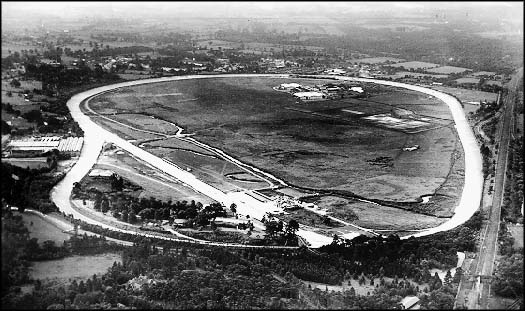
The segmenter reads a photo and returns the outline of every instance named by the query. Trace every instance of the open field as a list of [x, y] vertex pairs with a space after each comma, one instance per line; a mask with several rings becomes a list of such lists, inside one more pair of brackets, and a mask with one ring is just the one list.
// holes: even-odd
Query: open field
[[6, 104], [8, 103], [12, 105], [14, 110], [20, 110], [22, 114], [23, 113], [24, 113], [31, 110], [38, 110], [40, 107], [40, 105], [29, 100], [24, 98], [21, 94], [13, 92], [12, 96], [8, 96], [6, 91], [2, 90], [1, 95], [1, 99], [2, 103]]
[[151, 141], [146, 142], [142, 144], [142, 148], [143, 147], [149, 150], [154, 148], [171, 149], [177, 149], [191, 151], [204, 155], [215, 156], [214, 153], [196, 145], [179, 138], [170, 138]]
[[34, 88], [41, 90], [42, 88], [42, 82], [37, 80], [29, 80], [17, 79], [20, 83], [20, 87], [17, 88], [10, 85], [12, 79], [8, 79], [6, 80], [2, 80], [1, 84], [1, 88], [3, 92], [4, 91], [20, 92], [27, 89], [28, 90], [33, 91]]
[[514, 243], [513, 247], [517, 249], [519, 248], [523, 248], [524, 243], [524, 239], [523, 232], [524, 234], [523, 225], [507, 225], [507, 227], [509, 231], [514, 239]]
[[9, 163], [9, 164], [24, 168], [34, 169], [38, 169], [44, 167], [48, 167], [47, 161], [47, 157], [41, 157], [37, 158], [2, 158], [1, 162]]
[[459, 67], [449, 66], [444, 66], [440, 67], [429, 69], [427, 71], [432, 73], [443, 74], [461, 73], [467, 71], [471, 70], [471, 69]]
[[411, 61], [407, 62], [403, 62], [389, 65], [395, 67], [402, 67], [408, 70], [413, 69], [425, 69], [437, 67], [441, 66], [438, 64], [417, 61]]
[[401, 71], [391, 75], [388, 75], [382, 76], [386, 78], [390, 77], [393, 79], [404, 78], [408, 76], [409, 77], [420, 78], [424, 78], [422, 77], [433, 79], [431, 78], [439, 79], [448, 78], [448, 75], [440, 74], [436, 74], [420, 73], [405, 71]]
[[432, 86], [432, 88], [452, 95], [458, 98], [462, 102], [468, 103], [469, 102], [475, 102], [479, 103], [480, 101], [484, 101], [491, 102], [497, 100], [498, 94], [496, 93], [485, 92], [476, 90], [472, 90], [459, 88], [455, 88], [443, 86]]
[[42, 51], [42, 47], [36, 45], [26, 41], [24, 42], [10, 42], [2, 41], [1, 48], [1, 57], [4, 58], [10, 55], [9, 50], [13, 54], [16, 52], [21, 52], [21, 50], [30, 50], [30, 49]]
[[107, 254], [88, 256], [76, 256], [66, 257], [62, 259], [37, 262], [32, 263], [30, 270], [30, 275], [31, 279], [49, 280], [68, 281], [69, 279], [84, 280], [91, 277], [95, 274], [100, 275], [104, 273], [112, 266], [114, 262], [122, 262], [121, 255], [117, 254], [109, 253]]
[[21, 213], [23, 220], [29, 231], [30, 238], [37, 238], [40, 245], [45, 241], [49, 240], [54, 241], [56, 245], [62, 245], [64, 241], [69, 240], [72, 234], [63, 232], [64, 230], [54, 225], [47, 221], [44, 221], [41, 217], [31, 213]]
[[[91, 100], [90, 107], [97, 111], [127, 113], [145, 112], [159, 116], [184, 128], [186, 133], [193, 133], [195, 139], [223, 150], [241, 161], [262, 169], [296, 186], [318, 189], [334, 189], [350, 191], [366, 197], [372, 196], [385, 200], [416, 201], [421, 195], [432, 194], [446, 179], [450, 172], [452, 154], [455, 150], [456, 135], [451, 124], [452, 118], [447, 106], [434, 98], [416, 92], [376, 85], [363, 85], [370, 97], [362, 99], [354, 98], [303, 103], [297, 101], [287, 92], [276, 92], [271, 88], [283, 83], [297, 82], [306, 85], [324, 84], [331, 80], [252, 77], [246, 78], [223, 78], [187, 80], [142, 85], [104, 94]], [[205, 178], [203, 173], [217, 176], [230, 173], [234, 170], [210, 157], [186, 151], [161, 149], [162, 141], [155, 141], [156, 147], [151, 152], [162, 152], [172, 161], [183, 168], [190, 167], [198, 177]], [[419, 126], [415, 121], [430, 124], [417, 134], [408, 134], [383, 124], [359, 123], [349, 111], [355, 111], [374, 116], [385, 114], [390, 117], [407, 120]], [[389, 165], [374, 165], [375, 159], [388, 159]], [[421, 147], [415, 151], [401, 150], [414, 144]], [[349, 115], [347, 119], [338, 118], [344, 114]]]
[[329, 229], [343, 227], [342, 223], [331, 221], [329, 225], [323, 223], [323, 217], [316, 213], [303, 209], [293, 211], [288, 211], [289, 214], [277, 216], [280, 220], [281, 219], [286, 222], [290, 221], [292, 219], [296, 220], [299, 224], [324, 229]]
[[406, 61], [404, 59], [389, 57], [369, 57], [371, 58], [353, 59], [350, 61], [361, 63], [373, 64], [377, 64], [389, 62], [400, 63], [398, 62], [402, 62]]
[[137, 160], [125, 152], [117, 151], [118, 154], [114, 151], [103, 153], [99, 158], [96, 168], [108, 169], [114, 171], [126, 179], [131, 180], [138, 185], [143, 188], [139, 196], [147, 198], [151, 196], [164, 201], [172, 200], [173, 202], [185, 200], [189, 202], [193, 200], [200, 202], [204, 205], [214, 202], [213, 200], [197, 192], [164, 174]]
[[179, 149], [179, 150], [168, 149], [160, 147], [148, 151], [162, 158], [166, 158], [180, 167], [190, 171], [199, 179], [223, 191], [231, 191], [245, 189], [257, 189], [269, 186], [268, 184], [252, 175], [247, 181], [241, 176], [238, 178], [231, 178], [234, 176], [245, 171], [230, 162], [216, 156], [212, 156], [199, 154], [192, 151]]
[[109, 130], [126, 139], [133, 140], [131, 139], [146, 140], [157, 139], [163, 137], [160, 135], [144, 132], [128, 127], [127, 126], [110, 121], [97, 116], [92, 118], [99, 124], [103, 127]]
[[[409, 230], [422, 229], [436, 226], [446, 221], [446, 219], [423, 215], [400, 209], [384, 206], [380, 206], [375, 204], [333, 196], [324, 196], [313, 200], [321, 209], [327, 209], [327, 214], [340, 219], [347, 220], [352, 223], [366, 228], [377, 229], [397, 229], [401, 228]], [[349, 214], [355, 214], [359, 219], [352, 221], [347, 219]]]
[[156, 132], [169, 135], [173, 135], [177, 133], [178, 129], [176, 126], [169, 122], [149, 116], [141, 114], [118, 114], [112, 117], [112, 118], [118, 121], [136, 128]]
[[465, 78], [461, 78], [454, 80], [459, 84], [478, 84], [480, 81], [480, 79], [476, 78], [466, 77]]

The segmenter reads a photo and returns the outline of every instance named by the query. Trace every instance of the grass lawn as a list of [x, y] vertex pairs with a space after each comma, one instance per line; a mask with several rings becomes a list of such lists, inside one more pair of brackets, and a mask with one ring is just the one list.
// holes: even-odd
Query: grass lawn
[[112, 266], [114, 262], [122, 262], [121, 254], [108, 253], [104, 254], [91, 256], [76, 256], [66, 257], [62, 259], [37, 262], [33, 262], [30, 271], [30, 277], [33, 279], [47, 280], [48, 281], [53, 280], [64, 281], [64, 282], [75, 279], [80, 280], [84, 280], [91, 277], [95, 274], [100, 275], [104, 273]]
[[518, 249], [519, 248], [523, 248], [524, 242], [524, 238], [523, 233], [524, 233], [523, 229], [523, 225], [507, 225], [508, 228], [512, 236], [515, 240], [514, 241], [514, 248]]
[[422, 69], [438, 67], [441, 65], [437, 64], [431, 63], [426, 62], [414, 61], [411, 61], [407, 62], [403, 62], [390, 65], [390, 66], [395, 67], [402, 67], [406, 69]]
[[[334, 189], [351, 191], [362, 196], [386, 200], [414, 201], [422, 195], [434, 193], [446, 180], [450, 174], [453, 154], [458, 148], [456, 144], [457, 139], [448, 107], [437, 99], [412, 91], [370, 84], [362, 85], [371, 97], [358, 99], [329, 100], [305, 103], [296, 101], [289, 93], [272, 90], [278, 84], [295, 82], [310, 86], [335, 81], [307, 79], [255, 77], [245, 78], [224, 77], [175, 81], [135, 86], [104, 94], [91, 100], [90, 107], [101, 112], [137, 113], [142, 112], [153, 114], [183, 127], [186, 133], [194, 133], [193, 138], [220, 149], [242, 161], [264, 170], [294, 185], [317, 189]], [[436, 128], [415, 134], [411, 134], [376, 124], [354, 122], [355, 118], [342, 119], [318, 114], [342, 109], [360, 111], [366, 114], [394, 114], [404, 110]], [[211, 180], [231, 171], [230, 167], [216, 163], [211, 157], [197, 156], [186, 151], [175, 150], [166, 155], [174, 162], [191, 168], [197, 176]], [[393, 165], [388, 167], [369, 164], [371, 160], [381, 157], [390, 157]], [[118, 128], [130, 137], [147, 138], [140, 134]], [[408, 152], [401, 149], [417, 144], [421, 147], [416, 151]], [[155, 141], [157, 147], [162, 146], [162, 141]], [[453, 206], [446, 205], [445, 209], [451, 210]], [[335, 116], [343, 114], [336, 111]]]
[[441, 67], [439, 67], [426, 70], [431, 73], [444, 74], [461, 73], [467, 71], [471, 69], [466, 68], [451, 66], [443, 66]]
[[403, 62], [406, 60], [402, 59], [389, 57], [372, 57], [370, 58], [354, 59], [351, 61], [356, 62], [371, 64], [376, 64], [388, 62], [393, 62], [397, 63], [399, 62]]
[[141, 114], [118, 114], [112, 117], [112, 118], [118, 121], [136, 128], [156, 132], [171, 135], [177, 134], [178, 129], [176, 126], [169, 122], [160, 119], [145, 115]]
[[56, 245], [61, 245], [64, 241], [69, 239], [73, 235], [68, 233], [63, 233], [64, 229], [61, 228], [55, 225], [50, 222], [46, 221], [39, 216], [31, 213], [23, 213], [22, 218], [30, 233], [30, 238], [37, 238], [39, 243], [41, 244], [45, 241], [50, 240], [54, 241]]
[[434, 89], [447, 93], [451, 94], [455, 96], [462, 102], [475, 102], [486, 101], [491, 102], [497, 100], [498, 95], [497, 93], [493, 93], [474, 90], [465, 89], [459, 88], [455, 88], [443, 86], [435, 86]]
[[[316, 204], [322, 209], [327, 209], [329, 215], [343, 220], [347, 220], [351, 223], [367, 228], [376, 229], [422, 229], [436, 226], [444, 222], [446, 219], [430, 216], [418, 214], [402, 209], [383, 206], [379, 206], [375, 204], [347, 199], [333, 196], [325, 196], [316, 200]], [[357, 215], [358, 219], [351, 222], [347, 215], [349, 213]]]
[[4, 158], [3, 157], [2, 162], [9, 163], [9, 164], [24, 168], [37, 169], [44, 167], [48, 167], [47, 161], [47, 157], [42, 157], [40, 158]]
[[189, 203], [192, 199], [205, 205], [215, 202], [213, 200], [197, 192], [166, 175], [150, 167], [128, 155], [127, 153], [117, 154], [113, 152], [104, 154], [100, 156], [96, 168], [108, 169], [112, 170], [127, 179], [131, 180], [135, 183], [143, 188], [139, 196], [148, 198], [151, 196], [164, 201], [172, 200], [173, 202], [187, 200]]

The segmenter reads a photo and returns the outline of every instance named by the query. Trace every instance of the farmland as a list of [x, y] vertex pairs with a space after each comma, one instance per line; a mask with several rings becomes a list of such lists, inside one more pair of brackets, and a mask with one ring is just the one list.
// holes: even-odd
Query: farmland
[[[325, 101], [299, 102], [286, 92], [277, 92], [271, 88], [283, 83], [299, 83], [303, 85], [313, 85], [326, 83], [331, 80], [256, 77], [252, 78], [215, 78], [166, 82], [124, 88], [93, 98], [89, 104], [92, 109], [124, 123], [133, 123], [138, 127], [146, 124], [132, 120], [141, 112], [177, 124], [199, 141], [220, 149], [239, 160], [264, 170], [300, 189], [316, 189], [345, 191], [373, 199], [402, 202], [417, 202], [422, 195], [432, 194], [446, 183], [451, 173], [453, 152], [461, 153], [448, 107], [437, 99], [415, 92], [389, 87], [367, 84], [362, 85], [369, 94], [367, 98], [345, 98]], [[184, 169], [188, 168], [199, 178], [227, 192], [239, 189], [260, 189], [263, 184], [236, 180], [231, 177], [241, 170], [233, 165], [177, 138], [162, 140], [155, 140], [142, 145], [151, 152], [168, 159]], [[438, 212], [447, 217], [454, 208], [452, 203], [442, 207], [433, 206], [429, 213]], [[439, 223], [441, 219], [430, 218], [423, 223], [429, 226]], [[417, 151], [403, 151], [404, 147], [419, 145]], [[125, 133], [131, 138], [147, 138], [142, 136], [134, 137], [136, 130]], [[458, 185], [456, 192], [460, 192], [462, 185]], [[383, 164], [376, 159], [386, 159]]]
[[431, 63], [426, 62], [414, 61], [411, 61], [407, 62], [403, 62], [390, 65], [390, 66], [395, 67], [403, 67], [403, 68], [408, 70], [413, 69], [426, 69], [438, 67], [441, 65], [437, 64]]
[[402, 72], [397, 72], [394, 74], [389, 75], [385, 75], [384, 78], [388, 78], [397, 79], [404, 78], [407, 76], [417, 78], [441, 79], [445, 79], [448, 78], [448, 75], [440, 74], [419, 73], [406, 71], [400, 71]]
[[450, 66], [441, 66], [443, 67], [432, 68], [427, 70], [428, 72], [440, 74], [447, 74], [458, 73], [462, 73], [466, 71], [468, 71], [471, 69], [466, 68]]
[[371, 64], [377, 64], [391, 62], [396, 63], [406, 61], [403, 59], [396, 58], [390, 57], [369, 57], [371, 58], [353, 59], [352, 60], [353, 62]]

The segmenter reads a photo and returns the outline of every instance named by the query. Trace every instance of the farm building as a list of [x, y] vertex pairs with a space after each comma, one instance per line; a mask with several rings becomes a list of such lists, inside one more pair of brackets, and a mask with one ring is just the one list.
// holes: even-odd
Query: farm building
[[325, 94], [319, 92], [315, 92], [311, 91], [313, 92], [301, 92], [295, 93], [292, 95], [302, 100], [317, 100], [325, 98]]

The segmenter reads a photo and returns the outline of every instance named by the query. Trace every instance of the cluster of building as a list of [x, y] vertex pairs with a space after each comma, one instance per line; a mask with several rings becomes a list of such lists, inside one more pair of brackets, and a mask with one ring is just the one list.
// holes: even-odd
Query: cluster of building
[[22, 157], [37, 156], [52, 150], [56, 149], [60, 152], [74, 155], [78, 155], [80, 153], [83, 143], [83, 137], [69, 137], [65, 138], [58, 136], [47, 136], [43, 137], [31, 137], [18, 140], [11, 140], [8, 144], [4, 152], [3, 156]]
[[295, 97], [301, 100], [307, 101], [327, 99], [342, 98], [345, 96], [360, 96], [364, 94], [363, 86], [346, 83], [329, 83], [321, 85], [310, 86], [306, 86], [296, 83], [282, 83], [276, 89], [291, 93]]

